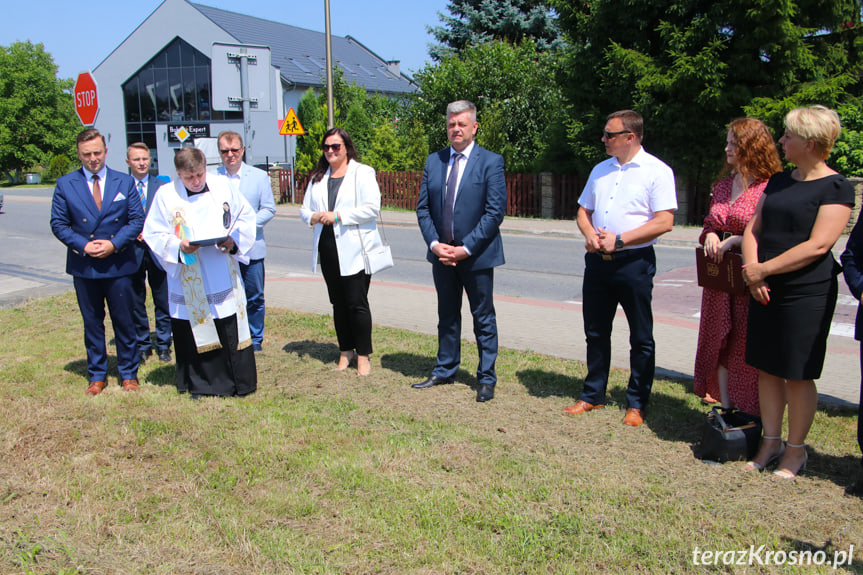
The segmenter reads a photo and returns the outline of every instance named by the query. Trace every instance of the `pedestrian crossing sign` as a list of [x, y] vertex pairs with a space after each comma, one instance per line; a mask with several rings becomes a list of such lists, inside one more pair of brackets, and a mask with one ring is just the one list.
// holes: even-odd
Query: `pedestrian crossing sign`
[[288, 112], [284, 120], [280, 124], [279, 135], [304, 135], [305, 132], [293, 108], [289, 108]]

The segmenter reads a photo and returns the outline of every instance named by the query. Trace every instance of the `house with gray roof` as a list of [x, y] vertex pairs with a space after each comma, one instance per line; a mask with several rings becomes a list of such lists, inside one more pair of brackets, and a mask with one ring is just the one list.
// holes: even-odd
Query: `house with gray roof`
[[[126, 145], [140, 140], [148, 144], [154, 160], [154, 171], [174, 177], [173, 154], [181, 145], [180, 136], [190, 134], [185, 144], [197, 138], [213, 138], [222, 130], [244, 131], [242, 111], [214, 108], [212, 79], [214, 44], [247, 45], [269, 48], [269, 69], [257, 70], [258, 84], [268, 85], [269, 100], [250, 110], [246, 162], [252, 164], [287, 162], [292, 153], [289, 139], [278, 134], [278, 124], [309, 88], [320, 90], [326, 86], [326, 50], [324, 33], [181, 0], [166, 0], [92, 71], [98, 85], [100, 109], [95, 125], [106, 137], [108, 144], [108, 164], [116, 169], [124, 164]], [[331, 38], [334, 64], [341, 68], [348, 83], [355, 83], [370, 92], [395, 97], [411, 93], [417, 88], [410, 77], [400, 72], [399, 61], [385, 61], [351, 35]]]

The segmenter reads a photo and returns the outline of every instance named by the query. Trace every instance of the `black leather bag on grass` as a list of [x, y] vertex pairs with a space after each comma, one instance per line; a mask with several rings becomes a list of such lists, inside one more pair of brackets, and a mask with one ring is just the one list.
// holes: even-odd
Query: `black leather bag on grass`
[[757, 452], [762, 432], [762, 425], [759, 417], [734, 409], [713, 408], [708, 414], [705, 422], [701, 444], [701, 459], [720, 462], [740, 460], [751, 460]]

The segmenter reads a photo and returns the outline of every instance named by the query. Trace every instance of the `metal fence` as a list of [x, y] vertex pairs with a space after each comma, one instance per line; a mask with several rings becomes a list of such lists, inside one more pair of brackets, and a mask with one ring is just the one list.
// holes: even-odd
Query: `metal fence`
[[[506, 215], [524, 217], [548, 217], [556, 219], [572, 219], [576, 218], [578, 198], [583, 188], [584, 182], [580, 177], [572, 175], [538, 174], [522, 174], [506, 174], [507, 196], [507, 210]], [[415, 209], [420, 191], [422, 172], [380, 172], [376, 174], [382, 197], [382, 206], [410, 210]], [[289, 169], [280, 169], [279, 176], [280, 202], [290, 201], [290, 188], [291, 174]], [[308, 174], [297, 174], [295, 184], [295, 202], [302, 203], [308, 182]], [[545, 214], [543, 208], [543, 185], [547, 186], [546, 196], [547, 200]]]

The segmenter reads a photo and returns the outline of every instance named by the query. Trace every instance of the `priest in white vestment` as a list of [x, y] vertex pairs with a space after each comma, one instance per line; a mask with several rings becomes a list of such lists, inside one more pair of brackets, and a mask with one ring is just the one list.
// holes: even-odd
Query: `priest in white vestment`
[[206, 157], [198, 148], [182, 148], [175, 156], [174, 161], [179, 181], [163, 186], [155, 197], [144, 226], [143, 238], [168, 274], [169, 304], [176, 355], [178, 392], [191, 392], [193, 398], [206, 395], [241, 396], [256, 391], [256, 369], [247, 316], [245, 295], [238, 263], [248, 261], [246, 255], [253, 246], [256, 235], [256, 214], [241, 194], [233, 189], [226, 177], [206, 172]]

